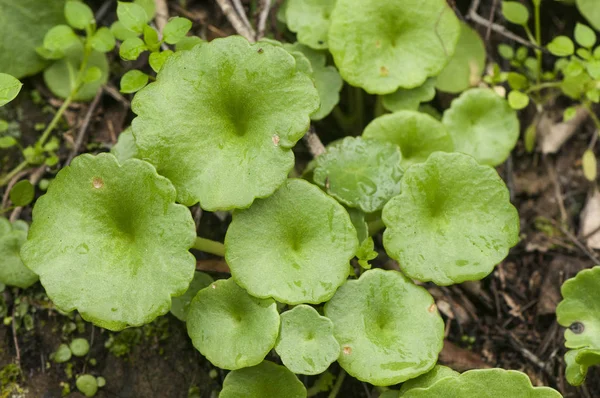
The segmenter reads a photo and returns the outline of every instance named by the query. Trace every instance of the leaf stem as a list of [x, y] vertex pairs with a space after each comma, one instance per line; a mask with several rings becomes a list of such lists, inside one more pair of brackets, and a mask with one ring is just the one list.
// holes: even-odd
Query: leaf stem
[[329, 398], [336, 398], [341, 388], [345, 378], [346, 374], [345, 370], [341, 369], [335, 384], [331, 392], [328, 397]]
[[192, 248], [201, 251], [223, 257], [225, 256], [225, 248], [224, 244], [219, 242], [204, 238], [197, 237], [195, 242]]
[[0, 180], [0, 187], [1, 187], [7, 184], [12, 178], [26, 167], [27, 167], [28, 163], [27, 161], [23, 161], [16, 167], [11, 171], [3, 177]]
[[71, 103], [73, 98], [73, 91], [65, 100], [54, 116], [53, 118], [44, 131], [41, 136], [38, 140], [35, 145], [38, 147], [42, 147], [48, 138], [50, 134], [54, 129], [60, 119], [68, 107]]
[[585, 101], [581, 104], [585, 107], [593, 121], [598, 131], [598, 134], [600, 134], [600, 120], [593, 110], [589, 102]]
[[[541, 47], [541, 19], [540, 15], [541, 5], [541, 1], [534, 1], [535, 36], [536, 44]], [[537, 59], [537, 83], [539, 84], [541, 80], [542, 70], [542, 52], [537, 48], [535, 51]]]
[[532, 86], [528, 89], [526, 91], [527, 94], [534, 92], [535, 92], [548, 88], [553, 88], [560, 87], [561, 83], [562, 82], [547, 82], [538, 84]]

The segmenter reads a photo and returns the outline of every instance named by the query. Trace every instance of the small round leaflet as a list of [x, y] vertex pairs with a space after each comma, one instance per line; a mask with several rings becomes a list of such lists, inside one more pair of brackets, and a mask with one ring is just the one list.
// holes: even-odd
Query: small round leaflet
[[473, 156], [479, 163], [493, 166], [497, 166], [505, 161], [516, 144], [519, 136], [519, 121], [515, 112], [509, 105], [507, 101], [490, 89], [477, 89], [469, 89], [451, 103], [451, 107], [444, 113], [442, 122], [446, 127], [454, 142], [455, 150]]
[[400, 272], [374, 269], [364, 272], [358, 280], [351, 280], [345, 283], [325, 306], [325, 314], [334, 323], [334, 336], [342, 347], [338, 362], [349, 374], [363, 381], [380, 386], [393, 385], [418, 376], [427, 372], [434, 366], [443, 345], [444, 323], [438, 312], [433, 299], [425, 289], [415, 285]]
[[226, 260], [230, 267], [233, 279], [253, 296], [264, 298], [271, 297], [286, 304], [319, 303], [329, 300], [347, 278], [350, 259], [354, 256], [358, 245], [356, 231], [345, 208], [314, 185], [299, 179], [289, 179], [271, 197], [255, 201], [249, 209], [235, 211], [225, 238]]
[[308, 129], [311, 115], [319, 108], [319, 95], [310, 77], [297, 69], [294, 57], [283, 48], [263, 42], [250, 44], [243, 37], [231, 36], [170, 55], [157, 76], [157, 80], [138, 92], [133, 100], [132, 109], [138, 115], [133, 121], [132, 126], [140, 158], [146, 159], [157, 167], [158, 172], [171, 180], [177, 189], [178, 201], [187, 205], [198, 203], [206, 210], [226, 210], [248, 207], [254, 199], [271, 195], [285, 180], [294, 163], [292, 148]]
[[269, 361], [265, 361], [255, 366], [236, 370], [229, 373], [226, 377], [223, 383], [223, 388], [219, 395], [219, 398], [307, 398], [307, 392], [302, 382], [289, 370], [285, 367]]
[[10, 286], [15, 286], [21, 288], [26, 288], [34, 284], [38, 280], [38, 276], [27, 268], [23, 263], [19, 254], [21, 247], [27, 239], [27, 234], [29, 227], [24, 221], [18, 220], [11, 224], [6, 218], [0, 217], [0, 283]]
[[331, 195], [347, 206], [356, 207], [367, 213], [371, 213], [382, 209], [387, 201], [400, 193], [400, 183], [403, 173], [401, 165], [402, 155], [398, 146], [389, 142], [365, 139], [361, 137], [347, 137], [328, 146], [325, 153], [316, 158], [313, 180]]
[[180, 295], [185, 292], [193, 276], [195, 265], [194, 257], [189, 251], [195, 240], [195, 227], [190, 211], [182, 205], [175, 204], [175, 189], [167, 179], [158, 175], [152, 165], [137, 159], [131, 159], [120, 165], [114, 156], [109, 154], [92, 155], [86, 154], [74, 159], [71, 165], [60, 171], [46, 193], [36, 202], [28, 241], [22, 246], [21, 255], [25, 264], [38, 275], [49, 297], [63, 312], [78, 310], [83, 318], [107, 329], [116, 330], [147, 323], [169, 311], [172, 296]]
[[275, 301], [268, 299], [260, 299], [251, 296], [231, 279], [215, 281], [209, 286], [199, 291], [192, 301], [187, 316], [187, 329], [194, 345], [209, 361], [220, 368], [233, 370], [256, 365], [260, 363], [274, 346], [279, 332], [280, 320]]
[[331, 24], [329, 32], [329, 48], [342, 77], [351, 85], [360, 87], [372, 94], [391, 94], [399, 88], [414, 88], [422, 85], [427, 78], [439, 74], [454, 52], [460, 31], [460, 24], [456, 16], [445, 0], [398, 0], [392, 1], [370, 0], [337, 0], [331, 18]]
[[281, 327], [275, 350], [280, 357], [283, 363], [288, 369], [297, 374], [314, 375], [325, 372], [331, 363], [336, 361], [340, 353], [340, 346], [333, 336], [333, 323], [327, 318], [319, 315], [315, 309], [306, 305], [299, 305], [281, 315]]
[[448, 285], [465, 281], [481, 279], [491, 273], [495, 265], [505, 258], [509, 249], [517, 243], [519, 238], [519, 215], [510, 202], [508, 189], [492, 167], [480, 165], [470, 156], [458, 153], [435, 152], [424, 163], [413, 165], [407, 171], [402, 182], [402, 193], [391, 200], [383, 209], [382, 218], [387, 228], [382, 239], [385, 249], [390, 256], [398, 261], [400, 267], [408, 277], [421, 281], [432, 281], [439, 285]]

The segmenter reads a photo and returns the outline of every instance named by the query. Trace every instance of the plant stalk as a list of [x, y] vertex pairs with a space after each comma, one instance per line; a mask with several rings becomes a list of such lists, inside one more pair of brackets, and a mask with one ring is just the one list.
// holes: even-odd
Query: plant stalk
[[[541, 1], [534, 1], [534, 8], [535, 30], [535, 38], [537, 46], [541, 46], [541, 19], [540, 15], [541, 5]], [[537, 83], [539, 84], [541, 80], [542, 70], [542, 54], [541, 50], [537, 49], [535, 50], [537, 61]]]
[[328, 397], [329, 398], [336, 398], [341, 388], [345, 378], [346, 374], [345, 370], [342, 369], [339, 374], [335, 384], [331, 392]]
[[197, 237], [195, 242], [192, 248], [197, 250], [223, 257], [225, 256], [225, 248], [224, 244], [219, 242], [204, 238]]

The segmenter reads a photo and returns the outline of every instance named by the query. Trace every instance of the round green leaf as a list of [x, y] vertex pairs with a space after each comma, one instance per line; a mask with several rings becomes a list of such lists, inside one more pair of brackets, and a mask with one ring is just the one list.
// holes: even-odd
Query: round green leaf
[[164, 28], [163, 32], [163, 38], [166, 43], [171, 44], [175, 44], [183, 38], [188, 32], [192, 27], [192, 23], [189, 19], [181, 17], [174, 17], [168, 21]]
[[159, 173], [170, 179], [176, 186], [180, 202], [190, 206], [198, 201], [203, 208], [211, 211], [248, 207], [255, 198], [269, 196], [284, 182], [294, 163], [292, 148], [308, 129], [311, 115], [319, 106], [318, 94], [309, 76], [296, 70], [294, 59], [286, 50], [266, 43], [250, 44], [240, 36], [231, 36], [173, 54], [161, 69], [156, 81], [137, 93], [132, 104], [132, 110], [139, 116], [133, 120], [133, 131], [141, 156], [156, 165]]
[[21, 247], [27, 239], [28, 225], [22, 221], [16, 221], [12, 225], [6, 218], [0, 217], [0, 283], [10, 286], [16, 286], [20, 288], [26, 288], [32, 285], [38, 280], [38, 276], [25, 267], [19, 254]]
[[502, 13], [505, 19], [510, 22], [516, 24], [522, 25], [526, 25], [529, 19], [529, 12], [527, 8], [522, 4], [516, 1], [502, 1]]
[[132, 158], [138, 158], [137, 149], [131, 128], [129, 127], [119, 135], [118, 140], [111, 150], [111, 152], [117, 159], [121, 163]]
[[452, 93], [459, 93], [469, 88], [477, 85], [480, 81], [485, 67], [486, 53], [485, 46], [479, 34], [466, 23], [461, 23], [461, 30], [455, 52], [449, 62], [437, 77], [436, 84], [436, 88], [442, 91]]
[[112, 34], [113, 34], [115, 38], [121, 41], [124, 41], [130, 38], [135, 38], [139, 36], [139, 33], [134, 32], [126, 28], [121, 22], [117, 20], [111, 25], [110, 30]]
[[213, 278], [208, 274], [201, 272], [195, 272], [194, 277], [187, 291], [182, 296], [174, 297], [172, 300], [171, 313], [181, 321], [186, 321], [190, 306], [190, 304], [193, 299], [200, 290], [205, 288], [213, 282]]
[[384, 95], [382, 99], [383, 106], [390, 111], [395, 112], [405, 110], [417, 111], [421, 103], [430, 101], [435, 97], [435, 93], [436, 78], [428, 78], [424, 84], [416, 88], [410, 89], [398, 89], [395, 93]]
[[149, 63], [152, 69], [157, 73], [158, 73], [166, 61], [173, 53], [174, 52], [170, 50], [166, 50], [164, 51], [151, 53], [149, 57]]
[[399, 88], [413, 88], [421, 86], [428, 77], [439, 74], [455, 50], [460, 30], [459, 21], [445, 0], [400, 0], [383, 2], [379, 0], [337, 0], [331, 19], [331, 26], [329, 32], [329, 47], [338, 68], [343, 78], [352, 85], [364, 88], [368, 92], [374, 94], [387, 94], [395, 92]]
[[556, 36], [547, 46], [548, 50], [554, 55], [561, 57], [569, 56], [573, 54], [575, 49], [572, 41], [569, 37], [565, 36]]
[[424, 163], [415, 165], [408, 169], [402, 181], [402, 193], [390, 201], [383, 209], [382, 219], [387, 227], [382, 239], [387, 253], [399, 262], [399, 266], [408, 277], [421, 281], [432, 281], [439, 285], [448, 285], [469, 280], [478, 280], [491, 273], [495, 265], [505, 258], [509, 249], [517, 243], [519, 238], [519, 215], [509, 200], [509, 193], [504, 183], [493, 168], [479, 164], [471, 157], [463, 154], [436, 152]]
[[120, 83], [120, 91], [124, 93], [133, 93], [138, 91], [147, 85], [149, 76], [139, 70], [134, 69], [127, 72], [122, 76]]
[[131, 61], [137, 59], [141, 53], [148, 50], [148, 48], [142, 39], [135, 37], [131, 37], [124, 40], [119, 49], [119, 54], [122, 59]]
[[514, 90], [509, 93], [508, 98], [508, 103], [511, 108], [516, 110], [520, 110], [526, 108], [529, 103], [529, 96], [521, 91]]
[[[61, 59], [57, 61], [44, 71], [44, 80], [49, 89], [56, 95], [62, 98], [67, 98], [71, 93], [77, 84], [76, 77], [80, 68], [83, 57], [83, 46], [79, 43], [70, 47], [67, 51], [65, 58]], [[78, 89], [76, 94], [73, 99], [76, 101], [88, 101], [94, 98], [98, 89], [108, 81], [109, 66], [105, 54], [93, 50], [88, 58], [87, 68], [96, 67], [102, 72], [99, 80], [84, 84]]]
[[226, 377], [223, 383], [223, 388], [218, 397], [220, 398], [307, 398], [307, 392], [304, 386], [293, 373], [283, 366], [278, 365], [268, 361], [264, 361], [258, 365], [251, 367], [232, 371]]
[[340, 353], [340, 346], [333, 334], [333, 323], [327, 318], [319, 315], [315, 309], [306, 305], [299, 305], [281, 315], [281, 327], [275, 350], [280, 357], [283, 363], [288, 369], [297, 374], [314, 375], [325, 372], [331, 363], [336, 361]]
[[511, 151], [515, 146], [519, 136], [519, 121], [515, 112], [509, 105], [506, 100], [496, 94], [492, 89], [470, 89], [452, 102], [451, 106], [444, 114], [442, 120], [454, 142], [455, 150], [473, 156], [479, 163], [494, 166], [501, 164], [507, 159]]
[[34, 198], [35, 191], [33, 185], [27, 180], [21, 180], [14, 185], [10, 191], [10, 199], [15, 206], [25, 206], [32, 202]]
[[510, 45], [504, 44], [499, 44], [498, 47], [498, 52], [501, 57], [507, 60], [511, 60], [513, 59], [515, 55], [514, 50]]
[[54, 362], [59, 363], [64, 363], [70, 360], [72, 356], [72, 353], [69, 347], [65, 344], [61, 344], [58, 348], [56, 352], [52, 354], [52, 358]]
[[111, 30], [105, 27], [101, 27], [101, 28], [97, 30], [90, 40], [90, 42], [94, 50], [105, 53], [106, 52], [112, 51], [115, 46], [115, 38]]
[[0, 106], [3, 106], [14, 99], [19, 93], [22, 87], [22, 83], [17, 79], [10, 75], [5, 73], [0, 73]]
[[66, 2], [64, 10], [66, 19], [69, 24], [74, 28], [82, 30], [89, 26], [95, 25], [95, 20], [94, 15], [92, 11], [89, 6], [82, 2], [70, 0]]
[[298, 41], [303, 44], [315, 49], [328, 49], [328, 32], [330, 25], [330, 19], [331, 13], [337, 0], [288, 0], [285, 9], [285, 17], [288, 27], [291, 31], [296, 32]]
[[454, 145], [451, 138], [442, 123], [427, 114], [413, 111], [401, 111], [388, 115], [384, 115], [373, 120], [365, 129], [362, 137], [391, 142], [399, 146], [402, 153], [402, 164], [404, 168], [408, 168], [412, 164], [424, 162], [428, 158], [431, 153], [438, 151], [450, 152], [454, 150]]
[[82, 357], [88, 354], [90, 347], [89, 343], [86, 339], [82, 338], [75, 338], [77, 339], [73, 339], [69, 346], [70, 350], [71, 350], [72, 354], [78, 357]]
[[80, 43], [79, 35], [78, 37], [69, 25], [57, 25], [50, 29], [45, 35], [43, 43], [43, 47], [51, 53], [61, 54], [61, 55], [68, 51], [69, 47]]
[[98, 384], [96, 379], [93, 375], [86, 374], [85, 375], [79, 376], [76, 381], [76, 386], [79, 391], [87, 397], [91, 397], [95, 396], [98, 390]]
[[327, 193], [346, 205], [359, 208], [366, 213], [371, 213], [382, 209], [387, 201], [400, 193], [400, 183], [403, 173], [401, 165], [402, 155], [398, 146], [389, 142], [365, 139], [361, 137], [347, 137], [328, 146], [326, 152], [317, 158], [313, 178], [316, 183], [325, 189]]
[[176, 51], [183, 51], [190, 50], [196, 46], [199, 45], [205, 44], [207, 42], [196, 36], [185, 36], [179, 41], [177, 43], [175, 47]]
[[315, 304], [327, 301], [348, 276], [349, 261], [354, 255], [358, 245], [356, 233], [348, 214], [342, 206], [315, 186], [303, 180], [289, 179], [269, 198], [256, 200], [249, 209], [235, 211], [225, 238], [226, 256], [233, 278], [253, 296], [262, 298], [271, 297], [288, 304], [310, 303]]
[[[36, 48], [42, 46], [44, 37], [49, 29], [64, 22], [64, 0], [0, 0], [0, 71], [11, 75], [19, 79], [26, 76], [33, 75], [40, 72], [48, 63], [37, 54]], [[34, 12], [24, 12], [24, 10], [34, 10]]]
[[194, 222], [188, 209], [175, 203], [175, 189], [167, 179], [158, 175], [150, 164], [136, 159], [129, 160], [120, 165], [112, 154], [86, 155], [75, 158], [69, 167], [64, 168], [59, 172], [45, 195], [38, 199], [33, 211], [33, 221], [28, 239], [21, 251], [24, 263], [39, 275], [48, 295], [60, 310], [67, 312], [77, 309], [84, 319], [111, 330], [119, 330], [129, 326], [140, 326], [169, 311], [172, 296], [183, 295], [192, 279], [195, 266], [194, 256], [188, 252], [196, 238]]
[[325, 306], [325, 315], [333, 321], [335, 337], [342, 347], [338, 362], [349, 374], [361, 380], [378, 386], [393, 385], [418, 376], [427, 372], [434, 366], [443, 344], [444, 323], [435, 306], [433, 299], [425, 289], [415, 285], [407, 278], [399, 272], [374, 269], [364, 272], [358, 280], [350, 280], [340, 287], [333, 298]]
[[145, 25], [148, 20], [148, 16], [144, 8], [140, 5], [136, 3], [127, 2], [123, 2], [119, 1], [117, 7], [117, 12], [118, 20], [122, 23], [124, 27], [131, 31], [141, 34]]
[[214, 281], [210, 286], [200, 290], [191, 303], [189, 309], [187, 317], [187, 329], [194, 345], [212, 364], [221, 368], [233, 370], [258, 365], [275, 345], [279, 331], [280, 319], [276, 303], [270, 299], [260, 299], [251, 296], [231, 279]]
[[400, 396], [403, 396], [403, 394], [410, 390], [417, 389], [425, 389], [430, 387], [438, 381], [448, 377], [456, 377], [460, 375], [459, 373], [448, 367], [440, 365], [436, 365], [431, 371], [416, 378], [408, 380], [402, 384], [400, 391]]
[[575, 29], [574, 34], [575, 39], [579, 45], [583, 47], [590, 48], [594, 46], [597, 38], [595, 33], [593, 29], [592, 29], [586, 25], [577, 22]]
[[[0, 149], [5, 149], [10, 148], [16, 145], [18, 142], [16, 139], [10, 136], [3, 136], [5, 137], [0, 137]], [[1, 121], [0, 123], [1, 125]]]
[[595, 29], [600, 30], [600, 3], [596, 0], [576, 0], [576, 5], [580, 12], [589, 22]]
[[500, 397], [523, 398], [562, 398], [562, 395], [555, 390], [548, 387], [534, 387], [526, 374], [517, 371], [498, 369], [480, 369], [471, 370], [456, 376], [443, 378], [427, 388], [419, 388], [408, 390], [403, 394], [401, 398], [454, 398], [477, 397]]

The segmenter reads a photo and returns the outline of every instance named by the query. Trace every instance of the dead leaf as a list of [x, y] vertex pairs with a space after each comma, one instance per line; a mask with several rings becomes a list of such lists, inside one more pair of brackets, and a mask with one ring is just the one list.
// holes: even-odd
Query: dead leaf
[[551, 112], [545, 111], [541, 116], [538, 126], [538, 138], [541, 152], [545, 154], [552, 153], [556, 153], [561, 147], [575, 132], [579, 127], [588, 117], [588, 111], [583, 107], [577, 107], [575, 116], [567, 122], [562, 122], [562, 112]]
[[584, 240], [588, 246], [593, 249], [600, 249], [600, 230], [597, 229], [600, 228], [600, 192], [596, 191], [593, 195], [589, 197], [585, 206], [580, 216], [580, 220], [581, 226], [580, 235], [588, 238]]

